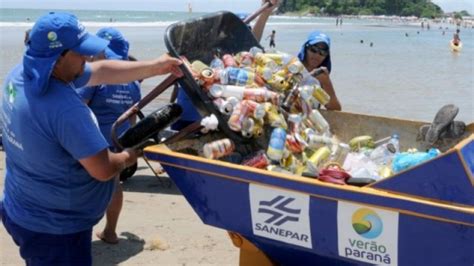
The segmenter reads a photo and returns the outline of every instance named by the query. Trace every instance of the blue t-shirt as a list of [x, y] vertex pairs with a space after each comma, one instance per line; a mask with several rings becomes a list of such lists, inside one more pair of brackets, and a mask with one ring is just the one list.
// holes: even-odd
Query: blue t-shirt
[[107, 148], [108, 144], [99, 130], [96, 118], [91, 111], [83, 102], [75, 90], [75, 86], [84, 86], [90, 78], [91, 71], [87, 63], [84, 74], [73, 82], [67, 84], [51, 77], [46, 93], [39, 96], [24, 90], [25, 81], [22, 65], [18, 65], [7, 77], [3, 86], [3, 95], [1, 113], [4, 123], [3, 139], [6, 156], [6, 172], [4, 192], [4, 209], [15, 223], [31, 231], [53, 234], [69, 234], [89, 229], [101, 219], [110, 200], [114, 189], [114, 181], [101, 182], [91, 177], [78, 160], [94, 155]]
[[[78, 94], [84, 99], [89, 101], [88, 105], [96, 116], [98, 121], [101, 132], [112, 148], [113, 144], [111, 137], [111, 129], [113, 124], [124, 112], [141, 99], [141, 95], [139, 83], [136, 81], [127, 84], [113, 85], [105, 85], [90, 87], [85, 87], [77, 89]], [[125, 121], [122, 125], [117, 128], [117, 136], [118, 136], [131, 126], [130, 125], [129, 121]]]

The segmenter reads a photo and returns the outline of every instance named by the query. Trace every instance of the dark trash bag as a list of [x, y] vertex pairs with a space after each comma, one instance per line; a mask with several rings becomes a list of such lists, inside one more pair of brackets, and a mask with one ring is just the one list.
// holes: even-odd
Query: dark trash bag
[[[130, 128], [121, 135], [118, 140], [119, 144], [126, 148], [134, 147], [139, 148], [151, 138], [157, 135], [161, 131], [176, 121], [182, 115], [182, 108], [177, 104], [168, 104], [140, 120], [137, 124]], [[124, 181], [133, 176], [137, 169], [137, 163], [124, 169], [120, 174], [120, 181]]]
[[[175, 57], [185, 56], [191, 62], [198, 60], [209, 65], [217, 50], [222, 55], [227, 53], [234, 54], [243, 51], [247, 51], [254, 47], [262, 48], [248, 27], [239, 17], [232, 13], [223, 11], [197, 18], [178, 22], [171, 25], [166, 29], [165, 38], [165, 44], [170, 54]], [[216, 115], [219, 121], [219, 127], [227, 137], [238, 143], [248, 143], [252, 139], [247, 139], [241, 136], [240, 132], [233, 131], [228, 127], [227, 122], [229, 117], [220, 113], [213, 103], [211, 98], [205, 93], [201, 89], [185, 66], [181, 66], [184, 76], [178, 81], [195, 106], [203, 117], [212, 114]]]
[[119, 144], [126, 148], [134, 147], [138, 147], [149, 139], [157, 135], [159, 132], [178, 120], [182, 113], [182, 109], [180, 105], [176, 104], [169, 104], [152, 113], [139, 121], [137, 124], [130, 128], [121, 135], [118, 140]]

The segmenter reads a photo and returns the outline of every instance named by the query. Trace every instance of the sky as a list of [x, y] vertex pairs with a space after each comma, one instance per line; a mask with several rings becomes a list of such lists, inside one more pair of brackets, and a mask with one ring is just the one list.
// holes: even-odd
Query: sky
[[[106, 10], [139, 10], [162, 11], [188, 11], [188, 3], [191, 3], [193, 11], [200, 12], [210, 12], [222, 10], [228, 10], [236, 12], [253, 12], [260, 6], [261, 0], [240, 0], [236, 1], [220, 0], [130, 0], [0, 0], [0, 8], [37, 8], [46, 9], [50, 8], [59, 9], [83, 9]], [[466, 10], [471, 14], [474, 14], [474, 0], [433, 0], [431, 1], [440, 6], [446, 12]]]

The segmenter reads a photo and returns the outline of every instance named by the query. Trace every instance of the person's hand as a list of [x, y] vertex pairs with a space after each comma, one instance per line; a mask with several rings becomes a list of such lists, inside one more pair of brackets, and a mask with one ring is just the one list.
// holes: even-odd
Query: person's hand
[[143, 151], [142, 149], [134, 148], [127, 148], [123, 150], [123, 152], [128, 154], [129, 157], [127, 159], [125, 163], [127, 168], [128, 167], [136, 163], [138, 158], [142, 156], [143, 155]]
[[264, 11], [266, 12], [270, 12], [271, 14], [271, 11], [275, 10], [279, 5], [280, 0], [262, 0], [262, 6], [267, 2], [269, 2], [273, 5], [271, 6]]
[[323, 74], [329, 75], [329, 72], [327, 68], [323, 66], [324, 67], [320, 67], [315, 69], [310, 72], [311, 76], [315, 77], [315, 78]]
[[184, 75], [179, 67], [182, 63], [182, 61], [176, 58], [170, 56], [169, 54], [165, 53], [157, 59], [156, 60], [155, 64], [157, 68], [156, 74], [159, 75], [170, 73], [178, 77], [182, 77]]

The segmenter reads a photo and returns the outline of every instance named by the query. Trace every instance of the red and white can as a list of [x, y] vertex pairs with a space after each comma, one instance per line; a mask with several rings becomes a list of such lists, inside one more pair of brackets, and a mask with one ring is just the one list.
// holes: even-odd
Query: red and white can
[[264, 169], [270, 164], [270, 160], [268, 158], [265, 153], [266, 152], [262, 150], [258, 152], [257, 153], [257, 154], [250, 158], [242, 162], [242, 165], [244, 165], [257, 168]]
[[237, 67], [237, 64], [234, 58], [231, 54], [227, 54], [223, 55], [222, 59], [224, 63], [224, 66], [227, 67]]
[[217, 159], [230, 154], [231, 153], [235, 150], [235, 145], [230, 139], [226, 138], [208, 143], [203, 146], [203, 153], [206, 158], [211, 159]]

